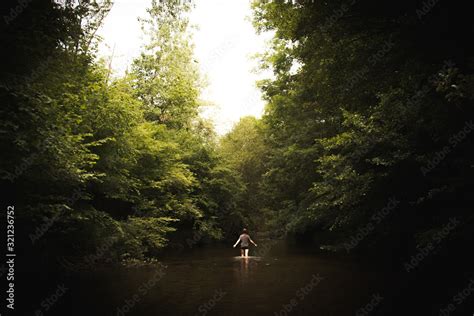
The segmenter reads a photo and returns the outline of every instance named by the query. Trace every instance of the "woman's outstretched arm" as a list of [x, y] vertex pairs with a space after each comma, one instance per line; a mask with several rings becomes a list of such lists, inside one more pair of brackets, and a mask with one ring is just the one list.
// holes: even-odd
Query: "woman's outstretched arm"
[[257, 247], [257, 244], [249, 237], [250, 242], [256, 247]]
[[240, 237], [239, 237], [235, 244], [233, 245], [234, 249], [240, 241]]

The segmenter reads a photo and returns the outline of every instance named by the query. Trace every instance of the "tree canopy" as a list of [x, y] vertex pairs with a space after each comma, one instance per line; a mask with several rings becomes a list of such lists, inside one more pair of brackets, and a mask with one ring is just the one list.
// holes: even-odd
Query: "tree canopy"
[[[261, 59], [262, 67], [273, 70], [273, 78], [258, 82], [267, 104], [262, 118], [244, 117], [223, 137], [215, 135], [211, 123], [198, 115], [203, 81], [194, 57], [189, 18], [189, 1], [153, 1], [141, 23], [147, 42], [124, 76], [114, 76], [106, 61], [97, 57], [97, 31], [111, 7], [110, 0], [97, 1], [34, 1], [14, 16], [7, 11], [1, 34], [6, 53], [0, 78], [2, 162], [0, 168], [4, 192], [17, 201], [26, 244], [43, 258], [51, 255], [70, 258], [87, 256], [108, 240], [110, 255], [116, 262], [157, 256], [165, 246], [186, 247], [197, 243], [228, 238], [245, 226], [255, 230], [268, 230], [280, 235], [306, 236], [321, 246], [328, 244], [337, 249], [390, 249], [407, 253], [428, 243], [452, 217], [466, 224], [450, 235], [463, 247], [472, 235], [472, 194], [473, 70], [472, 25], [467, 9], [445, 1], [428, 8], [423, 1], [398, 1], [381, 6], [375, 1], [253, 1], [253, 23], [258, 31], [274, 31], [274, 37]], [[354, 243], [350, 238], [370, 224], [370, 234]]]

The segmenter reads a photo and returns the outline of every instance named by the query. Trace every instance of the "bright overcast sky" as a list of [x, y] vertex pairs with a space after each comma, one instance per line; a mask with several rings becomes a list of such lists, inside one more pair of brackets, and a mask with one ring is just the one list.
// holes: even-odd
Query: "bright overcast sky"
[[[248, 115], [259, 116], [263, 113], [263, 102], [260, 97], [260, 92], [255, 86], [255, 81], [269, 75], [253, 73], [257, 62], [251, 58], [255, 53], [263, 52], [266, 40], [270, 38], [269, 34], [257, 36], [249, 19], [251, 15], [250, 0], [196, 0], [196, 6], [191, 15], [191, 22], [198, 27], [194, 37], [196, 58], [200, 63], [202, 74], [206, 76], [208, 85], [201, 97], [206, 104], [212, 104], [210, 108], [206, 108], [202, 115], [212, 119], [219, 135], [229, 131], [234, 123], [238, 121], [240, 117]], [[151, 0], [115, 0], [115, 4], [105, 21], [100, 33], [105, 42], [101, 45], [101, 55], [110, 56], [115, 46], [112, 66], [117, 74], [122, 74], [134, 57], [138, 56], [143, 39], [137, 18], [145, 15], [145, 10], [150, 4]]]

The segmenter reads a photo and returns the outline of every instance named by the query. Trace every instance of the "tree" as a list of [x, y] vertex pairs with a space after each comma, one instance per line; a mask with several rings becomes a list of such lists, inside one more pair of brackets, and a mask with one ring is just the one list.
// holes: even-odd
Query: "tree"
[[220, 141], [219, 151], [222, 157], [224, 165], [238, 175], [243, 187], [243, 192], [236, 196], [238, 199], [238, 203], [235, 208], [241, 215], [241, 226], [258, 227], [262, 231], [264, 222], [263, 215], [265, 211], [262, 196], [261, 183], [263, 174], [265, 171], [265, 165], [267, 150], [263, 137], [263, 127], [262, 122], [253, 117], [243, 117]]
[[201, 85], [199, 79], [198, 69], [193, 58], [193, 48], [190, 40], [189, 29], [189, 22], [186, 14], [191, 7], [188, 3], [180, 1], [154, 1], [148, 11], [148, 18], [142, 20], [144, 33], [145, 31], [149, 41], [140, 57], [134, 61], [131, 74], [136, 95], [143, 103], [147, 119], [174, 128], [189, 128], [191, 121], [196, 117], [199, 104], [198, 99]]
[[[254, 21], [257, 29], [276, 31], [272, 45], [263, 57], [264, 66], [273, 69], [276, 79], [260, 82], [268, 103], [263, 119], [266, 127], [266, 140], [270, 146], [268, 167], [264, 177], [271, 207], [282, 222], [288, 222], [287, 230], [297, 232], [332, 231], [343, 240], [372, 219], [394, 196], [403, 201], [400, 211], [377, 228], [376, 232], [360, 244], [394, 242], [405, 240], [414, 248], [423, 232], [432, 232], [451, 216], [450, 209], [439, 204], [436, 214], [426, 215], [433, 201], [451, 198], [447, 192], [441, 193], [430, 202], [411, 203], [431, 190], [438, 191], [443, 185], [462, 193], [471, 185], [470, 175], [457, 173], [461, 169], [471, 173], [465, 149], [469, 141], [459, 146], [460, 151], [445, 158], [436, 171], [428, 175], [420, 171], [465, 123], [464, 117], [471, 115], [470, 93], [455, 93], [466, 89], [472, 80], [469, 57], [461, 52], [469, 46], [466, 40], [472, 34], [472, 28], [456, 5], [445, 4], [435, 8], [432, 15], [421, 21], [416, 12], [424, 3], [403, 1], [382, 6], [373, 1], [347, 3], [342, 1], [330, 2], [304, 2], [254, 1]], [[457, 21], [452, 27], [441, 29], [441, 21], [449, 16]], [[466, 205], [459, 203], [457, 215], [468, 218]], [[447, 38], [456, 38], [459, 45], [453, 47]], [[458, 178], [445, 178], [445, 174], [460, 174]], [[440, 87], [447, 87], [446, 82], [451, 82], [450, 93]], [[450, 101], [449, 93], [458, 95]], [[439, 31], [444, 36], [432, 35]]]

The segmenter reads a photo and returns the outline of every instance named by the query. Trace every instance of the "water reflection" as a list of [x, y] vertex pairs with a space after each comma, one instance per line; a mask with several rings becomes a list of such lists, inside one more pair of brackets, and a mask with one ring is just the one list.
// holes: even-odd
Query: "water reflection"
[[256, 271], [261, 260], [261, 257], [252, 256], [246, 257], [242, 257], [238, 256], [233, 258], [237, 263], [235, 266], [235, 275], [239, 284], [247, 284], [254, 275]]
[[248, 282], [249, 276], [249, 258], [241, 258], [240, 270], [241, 280], [244, 284]]
[[[369, 301], [372, 294], [377, 292], [372, 284], [379, 278], [367, 274], [369, 270], [353, 262], [330, 257], [326, 258], [306, 254], [302, 255], [290, 253], [285, 255], [260, 253], [261, 256], [235, 257], [235, 250], [209, 248], [163, 260], [163, 264], [167, 266], [166, 273], [149, 291], [147, 295], [139, 296], [140, 301], [132, 306], [126, 316], [153, 316], [195, 315], [203, 304], [208, 304], [216, 290], [223, 289], [227, 294], [213, 306], [207, 315], [234, 315], [238, 314], [259, 315], [273, 315], [293, 298], [298, 290], [312, 280], [312, 276], [318, 273], [328, 279], [324, 283], [310, 291], [298, 305], [292, 315], [328, 315], [339, 316], [351, 314]], [[48, 316], [116, 315], [117, 308], [121, 308], [136, 295], [141, 295], [140, 289], [155, 275], [156, 269], [144, 268], [102, 270], [96, 273], [83, 273], [67, 281], [71, 291], [49, 312]], [[33, 309], [45, 298], [41, 294], [36, 296], [28, 310]], [[38, 286], [36, 293], [44, 293], [43, 289]]]

